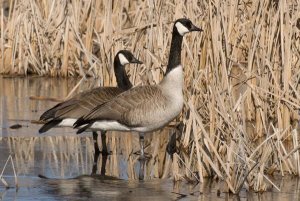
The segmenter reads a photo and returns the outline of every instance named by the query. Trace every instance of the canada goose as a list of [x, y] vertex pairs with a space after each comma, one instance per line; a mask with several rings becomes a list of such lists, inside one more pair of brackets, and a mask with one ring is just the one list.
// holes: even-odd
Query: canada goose
[[[86, 114], [97, 105], [100, 105], [108, 101], [119, 94], [131, 88], [132, 86], [124, 67], [126, 64], [133, 63], [142, 64], [142, 62], [135, 58], [131, 52], [127, 50], [120, 50], [116, 55], [114, 59], [114, 70], [116, 78], [117, 83], [117, 87], [98, 87], [91, 90], [80, 93], [76, 95], [72, 98], [56, 105], [42, 114], [39, 120], [49, 121], [40, 128], [39, 133], [43, 133], [56, 126], [66, 126], [72, 127], [75, 121], [81, 116]], [[105, 140], [105, 129], [101, 131], [102, 146], [104, 154], [107, 154], [107, 150]], [[95, 144], [95, 152], [99, 152], [99, 148], [97, 142], [97, 132], [93, 130], [93, 136]]]
[[[203, 31], [194, 25], [189, 19], [182, 18], [175, 21], [173, 29], [169, 59], [166, 73], [162, 81], [158, 85], [138, 86], [124, 92], [115, 97], [110, 101], [96, 107], [87, 114], [77, 120], [74, 125], [75, 129], [81, 127], [77, 133], [80, 133], [89, 128], [100, 130], [133, 131], [139, 132], [140, 136], [141, 154], [140, 158], [144, 160], [144, 133], [151, 132], [162, 128], [175, 118], [181, 112], [183, 105], [183, 95], [182, 91], [183, 87], [183, 69], [181, 63], [181, 48], [183, 37], [186, 33], [194, 31]], [[140, 173], [139, 178], [143, 180], [143, 169]]]

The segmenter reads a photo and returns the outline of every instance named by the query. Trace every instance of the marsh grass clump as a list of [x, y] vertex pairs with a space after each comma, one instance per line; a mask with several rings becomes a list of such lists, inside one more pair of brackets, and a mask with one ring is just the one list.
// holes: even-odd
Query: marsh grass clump
[[300, 41], [299, 18], [300, 8], [297, 0], [275, 1], [271, 0], [215, 1], [208, 0], [200, 1], [111, 1], [57, 1], [21, 1], [10, 1], [8, 16], [2, 8], [1, 19], [1, 74], [35, 74], [47, 76], [90, 76], [99, 77], [103, 86], [115, 84], [111, 70], [114, 53], [121, 49], [127, 48], [138, 53], [147, 68], [130, 69], [131, 79], [135, 85], [143, 83], [157, 83], [162, 77], [162, 70], [165, 70], [171, 37], [171, 23], [179, 17], [186, 16], [205, 30], [202, 35], [192, 34], [186, 37], [183, 42], [182, 61], [185, 73], [185, 107], [179, 119], [184, 124], [183, 133], [178, 137], [177, 150], [173, 157], [173, 174], [176, 179], [188, 178], [203, 181], [204, 177], [221, 178], [226, 184], [227, 190], [236, 193], [243, 187], [263, 192], [272, 186], [279, 189], [269, 178], [269, 174], [279, 174], [283, 176], [287, 174], [299, 175], [300, 171], [299, 147], [300, 75]]

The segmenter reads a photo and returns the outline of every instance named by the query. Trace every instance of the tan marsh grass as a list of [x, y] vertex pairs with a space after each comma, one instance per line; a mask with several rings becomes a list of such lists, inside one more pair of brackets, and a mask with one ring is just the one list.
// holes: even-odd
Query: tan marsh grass
[[146, 65], [141, 68], [130, 68], [131, 80], [136, 84], [157, 83], [162, 78], [169, 52], [172, 22], [177, 18], [186, 16], [206, 31], [200, 34], [191, 34], [184, 39], [182, 58], [185, 74], [185, 108], [178, 120], [184, 123], [183, 133], [178, 138], [178, 152], [174, 155], [172, 168], [175, 179], [186, 178], [203, 181], [203, 177], [219, 178], [226, 183], [226, 190], [236, 193], [243, 187], [263, 192], [272, 186], [279, 189], [269, 178], [269, 174], [291, 174], [300, 176], [299, 143], [300, 79], [300, 31], [298, 27], [300, 15], [300, 5], [298, 0], [224, 0], [182, 1], [170, 0], [142, 1], [116, 0], [96, 1], [30, 0], [26, 1], [16, 0], [10, 2], [9, 12], [2, 8], [1, 17], [1, 64], [0, 71], [4, 74], [35, 74], [49, 76], [82, 76], [91, 75], [100, 79], [100, 85], [111, 85], [115, 84], [111, 69], [114, 53], [123, 48], [131, 49]]

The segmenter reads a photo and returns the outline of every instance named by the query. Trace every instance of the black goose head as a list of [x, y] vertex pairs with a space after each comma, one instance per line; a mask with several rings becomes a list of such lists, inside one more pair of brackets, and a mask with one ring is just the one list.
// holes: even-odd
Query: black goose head
[[122, 50], [118, 52], [117, 55], [119, 61], [122, 66], [127, 65], [125, 64], [133, 63], [142, 64], [141, 60], [140, 62], [137, 58], [135, 58], [131, 52], [127, 50]]
[[179, 18], [181, 19], [177, 19], [174, 24], [174, 32], [176, 29], [176, 32], [182, 36], [184, 36], [184, 34], [194, 31], [204, 31], [200, 28], [199, 28], [192, 23], [189, 19], [185, 18]]
[[173, 26], [173, 30], [171, 44], [169, 58], [167, 69], [165, 75], [167, 75], [171, 70], [175, 68], [181, 64], [181, 49], [183, 38], [183, 36], [187, 33], [195, 31], [204, 31], [200, 28], [199, 28], [192, 23], [189, 19], [184, 18], [180, 18], [175, 21]]
[[118, 87], [124, 90], [127, 90], [131, 88], [132, 86], [132, 85], [127, 74], [125, 70], [125, 65], [132, 63], [141, 64], [143, 63], [136, 58], [135, 58], [131, 52], [127, 50], [121, 50], [116, 54], [114, 62], [114, 70], [117, 83]]

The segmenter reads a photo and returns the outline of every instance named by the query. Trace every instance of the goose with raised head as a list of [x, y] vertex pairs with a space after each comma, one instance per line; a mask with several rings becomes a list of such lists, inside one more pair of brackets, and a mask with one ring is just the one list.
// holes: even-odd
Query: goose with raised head
[[[103, 130], [101, 129], [121, 131], [137, 131], [140, 135], [141, 154], [140, 158], [144, 160], [144, 133], [151, 132], [162, 128], [165, 126], [180, 114], [183, 106], [183, 68], [181, 64], [181, 49], [183, 37], [185, 34], [193, 31], [203, 31], [194, 25], [189, 19], [182, 18], [175, 21], [173, 29], [170, 52], [166, 73], [163, 79], [158, 85], [138, 86], [130, 89], [117, 96], [105, 104], [99, 105], [92, 110], [87, 114], [78, 119], [74, 124], [75, 128], [80, 128], [77, 133], [80, 133], [89, 128]], [[140, 180], [144, 178], [143, 168], [139, 176]]]
[[[46, 111], [41, 115], [40, 120], [48, 122], [43, 125], [40, 129], [38, 133], [43, 133], [54, 127], [58, 126], [65, 127], [72, 127], [74, 123], [77, 119], [83, 115], [88, 114], [91, 110], [97, 106], [105, 103], [110, 100], [114, 97], [123, 92], [133, 87], [125, 70], [125, 65], [131, 63], [142, 64], [130, 51], [126, 50], [120, 50], [116, 55], [114, 59], [114, 71], [117, 83], [117, 87], [99, 87], [80, 93], [69, 99], [63, 102], [59, 103], [50, 109]], [[100, 129], [102, 142], [103, 153], [106, 154], [107, 150], [105, 140], [105, 129]], [[93, 131], [93, 136], [95, 144], [95, 152], [99, 152], [99, 148], [97, 142], [97, 131]]]

